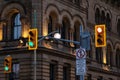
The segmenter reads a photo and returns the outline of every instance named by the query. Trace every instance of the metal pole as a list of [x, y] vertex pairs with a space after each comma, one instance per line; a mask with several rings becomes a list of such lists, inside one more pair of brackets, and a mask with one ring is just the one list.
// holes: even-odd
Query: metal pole
[[[34, 80], [36, 80], [36, 50], [34, 50]], [[34, 16], [34, 27], [38, 26], [37, 25], [36, 21], [37, 21], [36, 17], [37, 17], [36, 11], [35, 9], [33, 14]]]
[[34, 50], [34, 80], [36, 80], [36, 50]]
[[59, 41], [70, 42], [74, 42], [72, 43], [80, 45], [80, 42], [71, 40], [62, 39], [58, 39], [53, 37], [49, 37], [49, 38], [54, 39]]
[[84, 80], [84, 75], [80, 75], [80, 80]]
[[[80, 35], [82, 34], [83, 30], [83, 28], [81, 24], [80, 26]], [[82, 75], [80, 75], [80, 80], [84, 80], [84, 74]], [[81, 36], [80, 37], [80, 48], [81, 46]]]

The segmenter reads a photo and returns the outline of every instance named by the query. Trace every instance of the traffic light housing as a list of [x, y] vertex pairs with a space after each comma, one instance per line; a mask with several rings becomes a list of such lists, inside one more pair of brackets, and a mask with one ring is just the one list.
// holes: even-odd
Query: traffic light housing
[[4, 73], [11, 73], [12, 67], [12, 57], [11, 56], [7, 56], [6, 58], [5, 56], [4, 63]]
[[37, 29], [31, 29], [29, 30], [28, 43], [28, 49], [31, 50], [36, 50], [38, 45], [38, 33]]
[[98, 47], [102, 47], [106, 46], [106, 30], [105, 25], [96, 25], [95, 28], [95, 46]]

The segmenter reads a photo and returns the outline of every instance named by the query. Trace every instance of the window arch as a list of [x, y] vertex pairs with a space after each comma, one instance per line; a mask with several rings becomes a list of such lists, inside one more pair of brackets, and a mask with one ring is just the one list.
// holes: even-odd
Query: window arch
[[11, 38], [14, 39], [19, 39], [21, 35], [21, 30], [22, 30], [20, 18], [20, 13], [15, 13], [14, 15], [13, 13], [11, 20], [12, 18], [11, 23], [12, 23], [11, 26], [12, 26], [11, 31], [12, 31], [11, 34]]
[[95, 14], [95, 20], [96, 24], [99, 24], [100, 22], [100, 11], [97, 7]]
[[113, 56], [112, 53], [112, 49], [110, 44], [108, 44], [107, 47], [106, 55], [107, 65], [112, 65]]

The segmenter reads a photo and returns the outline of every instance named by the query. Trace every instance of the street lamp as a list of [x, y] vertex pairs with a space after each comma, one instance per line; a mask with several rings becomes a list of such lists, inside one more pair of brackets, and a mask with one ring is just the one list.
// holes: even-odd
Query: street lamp
[[55, 33], [54, 36], [54, 38], [60, 39], [61, 37], [60, 33]]

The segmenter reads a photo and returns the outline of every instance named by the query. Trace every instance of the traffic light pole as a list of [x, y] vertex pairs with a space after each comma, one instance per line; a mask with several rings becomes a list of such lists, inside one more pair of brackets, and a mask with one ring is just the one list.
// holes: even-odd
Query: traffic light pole
[[[36, 61], [36, 49], [34, 49], [34, 79], [32, 80], [36, 80], [36, 64], [37, 66]], [[36, 24], [37, 19], [36, 21], [36, 17], [37, 13], [36, 15], [36, 10], [34, 10], [34, 21], [35, 19], [34, 23], [34, 27], [38, 26]], [[36, 33], [36, 35], [37, 35], [37, 34]]]
[[34, 50], [34, 80], [36, 80], [36, 50]]

